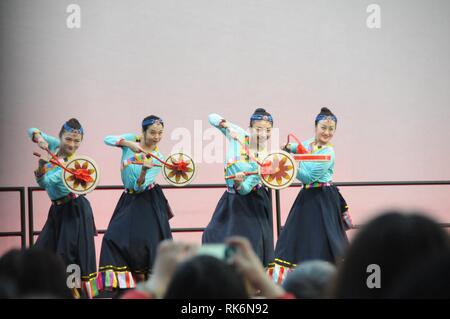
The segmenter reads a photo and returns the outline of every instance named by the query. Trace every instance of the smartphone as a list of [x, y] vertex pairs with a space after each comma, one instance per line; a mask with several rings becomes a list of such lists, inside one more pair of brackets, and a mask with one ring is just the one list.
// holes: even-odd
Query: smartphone
[[225, 244], [205, 244], [201, 246], [200, 246], [197, 252], [197, 255], [207, 255], [212, 256], [225, 261], [229, 259], [235, 253], [236, 249], [235, 247], [232, 247]]

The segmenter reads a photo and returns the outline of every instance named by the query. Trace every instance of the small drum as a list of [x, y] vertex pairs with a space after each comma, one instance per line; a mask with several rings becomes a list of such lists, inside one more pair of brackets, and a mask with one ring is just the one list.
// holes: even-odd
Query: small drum
[[100, 174], [97, 164], [94, 160], [86, 156], [78, 156], [65, 163], [65, 167], [70, 171], [62, 170], [62, 179], [65, 185], [71, 192], [79, 195], [83, 195], [88, 193], [94, 190], [97, 186], [99, 182]]

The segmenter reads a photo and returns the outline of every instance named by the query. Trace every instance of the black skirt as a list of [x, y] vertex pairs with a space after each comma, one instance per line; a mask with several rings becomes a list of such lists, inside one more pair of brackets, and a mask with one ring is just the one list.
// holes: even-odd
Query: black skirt
[[254, 250], [264, 265], [267, 265], [273, 258], [273, 238], [272, 215], [272, 206], [267, 191], [264, 187], [245, 195], [236, 194], [225, 191], [220, 200], [216, 208], [211, 220], [203, 234], [202, 239], [202, 244], [213, 243], [223, 243], [227, 237], [236, 235], [246, 237], [250, 242]]
[[284, 227], [277, 242], [275, 252], [275, 264], [286, 267], [295, 267], [296, 264], [309, 260], [325, 260], [333, 263], [342, 256], [343, 251], [348, 242], [342, 217], [343, 209], [343, 199], [335, 185], [331, 186], [303, 189], [299, 193], [291, 209]]
[[156, 184], [152, 189], [135, 194], [122, 193], [102, 241], [99, 270], [102, 276], [103, 288], [107, 289], [118, 288], [122, 289], [135, 287], [135, 279], [133, 275], [140, 274], [146, 276], [150, 273], [156, 256], [159, 243], [163, 240], [172, 238], [168, 217], [170, 208], [160, 186]]
[[94, 239], [96, 233], [91, 205], [87, 199], [82, 195], [61, 205], [51, 205], [47, 220], [33, 248], [49, 250], [61, 256], [67, 265], [78, 265], [80, 268], [82, 289], [88, 298], [96, 295], [97, 287], [97, 278], [96, 257]]

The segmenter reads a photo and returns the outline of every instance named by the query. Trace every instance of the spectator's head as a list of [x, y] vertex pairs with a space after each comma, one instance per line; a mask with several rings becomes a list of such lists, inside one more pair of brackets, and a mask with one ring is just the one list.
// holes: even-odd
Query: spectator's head
[[[390, 291], [394, 280], [425, 259], [431, 258], [448, 250], [449, 244], [448, 234], [437, 224], [428, 218], [418, 214], [405, 215], [397, 212], [387, 212], [368, 223], [355, 237], [344, 257], [344, 262], [339, 268], [332, 289], [331, 297], [342, 298], [384, 298]], [[379, 284], [380, 288], [376, 288]]]
[[391, 291], [388, 295], [388, 298], [403, 299], [403, 298], [414, 299], [450, 299], [450, 277], [448, 274], [450, 267], [450, 250], [446, 254], [440, 255], [430, 259], [424, 259], [420, 265], [407, 272], [396, 280]]
[[66, 267], [61, 257], [51, 252], [37, 249], [30, 249], [24, 252], [21, 279], [19, 285], [19, 289], [23, 297], [46, 298], [72, 298], [71, 294], [66, 282]]
[[66, 284], [66, 278], [65, 265], [61, 258], [53, 253], [34, 249], [22, 251], [12, 251], [3, 256], [0, 260], [0, 277], [7, 278], [5, 286], [10, 288], [6, 292], [10, 295], [5, 297], [20, 298], [71, 298], [71, 294]]
[[317, 260], [303, 262], [299, 264], [295, 270], [288, 274], [282, 286], [287, 291], [295, 295], [296, 299], [316, 299], [325, 298], [325, 292], [331, 278], [335, 272], [335, 266], [329, 262]]
[[18, 290], [18, 284], [20, 277], [22, 262], [22, 252], [19, 250], [13, 249], [4, 254], [0, 259], [0, 299], [7, 298], [17, 298], [19, 293]]
[[178, 266], [170, 282], [165, 295], [165, 299], [230, 299], [234, 298], [239, 299], [243, 299], [248, 298], [246, 287], [244, 280], [232, 266], [223, 261], [211, 256], [202, 255], [196, 256], [184, 262]]

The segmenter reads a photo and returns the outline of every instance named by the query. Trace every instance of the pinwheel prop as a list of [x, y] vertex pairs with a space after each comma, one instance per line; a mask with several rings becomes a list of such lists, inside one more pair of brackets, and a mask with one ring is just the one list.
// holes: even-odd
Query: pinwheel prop
[[187, 185], [192, 182], [195, 176], [196, 168], [194, 161], [191, 157], [183, 153], [176, 153], [169, 156], [166, 160], [167, 165], [164, 165], [163, 170], [163, 175], [167, 181], [171, 184], [175, 186], [183, 186]]
[[[78, 156], [73, 158], [66, 162], [62, 163], [55, 154], [54, 154], [48, 149], [46, 149], [51, 158], [47, 161], [52, 164], [62, 168], [62, 180], [66, 188], [73, 193], [80, 195], [84, 195], [94, 190], [97, 186], [99, 182], [100, 174], [97, 164], [94, 160], [86, 156]], [[34, 152], [33, 154], [38, 157], [42, 158], [41, 154]]]
[[271, 188], [278, 189], [283, 189], [289, 187], [294, 181], [297, 174], [298, 166], [297, 161], [312, 161], [316, 162], [321, 161], [330, 161], [331, 157], [330, 155], [314, 154], [310, 154], [302, 145], [298, 139], [294, 134], [288, 134], [288, 143], [290, 143], [290, 138], [295, 139], [298, 144], [297, 150], [297, 154], [292, 155], [284, 151], [278, 151], [268, 154], [264, 160], [265, 163], [271, 163], [272, 172], [269, 174], [262, 174], [262, 180], [264, 184]]
[[[295, 161], [290, 154], [284, 151], [278, 151], [267, 154], [262, 161], [258, 160], [250, 150], [248, 146], [243, 143], [239, 138], [238, 133], [227, 127], [230, 137], [236, 140], [241, 146], [247, 154], [254, 162], [258, 164], [258, 170], [253, 172], [244, 172], [245, 176], [254, 175], [258, 175], [265, 186], [274, 189], [280, 189], [289, 186], [295, 179], [297, 167]], [[226, 177], [226, 179], [234, 179], [237, 175], [231, 175]]]
[[180, 153], [171, 154], [165, 161], [156, 156], [151, 153], [144, 153], [138, 154], [124, 162], [124, 166], [131, 164], [143, 165], [144, 159], [154, 158], [163, 165], [155, 164], [152, 166], [157, 167], [162, 167], [163, 176], [169, 184], [179, 187], [185, 186], [189, 184], [194, 180], [196, 169], [195, 163], [191, 157], [186, 154], [180, 152]]
[[263, 160], [265, 166], [261, 167], [260, 165], [258, 172], [261, 177], [262, 182], [268, 187], [274, 189], [282, 189], [290, 186], [294, 181], [297, 174], [297, 165], [295, 161], [292, 156], [288, 153], [280, 150], [268, 154]]

